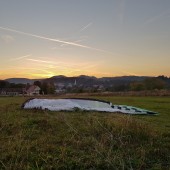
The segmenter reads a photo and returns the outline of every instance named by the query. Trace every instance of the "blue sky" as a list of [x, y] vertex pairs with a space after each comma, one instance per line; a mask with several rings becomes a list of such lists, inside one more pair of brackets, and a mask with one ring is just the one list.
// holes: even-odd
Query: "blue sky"
[[0, 0], [0, 79], [15, 77], [41, 78], [57, 75], [61, 75], [72, 76], [84, 74], [89, 75], [93, 75], [98, 77], [130, 75], [147, 75], [152, 76], [163, 75], [170, 76], [170, 69], [169, 65], [170, 59], [170, 0], [47, 0]]

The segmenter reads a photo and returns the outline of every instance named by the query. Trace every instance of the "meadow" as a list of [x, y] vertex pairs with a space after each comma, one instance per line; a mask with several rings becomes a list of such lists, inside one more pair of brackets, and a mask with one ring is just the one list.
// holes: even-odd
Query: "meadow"
[[114, 104], [125, 104], [143, 108], [154, 111], [159, 112], [159, 115], [154, 116], [144, 115], [130, 115], [110, 113], [87, 112], [78, 110], [74, 112], [55, 112], [36, 110], [25, 110], [21, 109], [21, 104], [29, 98], [23, 97], [0, 97], [0, 169], [11, 169], [15, 170], [36, 169], [38, 170], [49, 169], [123, 169], [140, 170], [147, 169], [164, 169], [162, 170], [170, 169], [170, 97], [139, 97], [115, 96], [117, 97], [109, 96], [106, 97], [96, 96], [91, 97], [110, 101]]

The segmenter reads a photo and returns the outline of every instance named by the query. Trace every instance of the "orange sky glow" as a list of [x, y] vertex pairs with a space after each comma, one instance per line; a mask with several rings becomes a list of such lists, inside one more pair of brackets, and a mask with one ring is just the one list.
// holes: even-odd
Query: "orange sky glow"
[[36, 1], [32, 0], [28, 1], [16, 0], [11, 1], [0, 1], [0, 79], [15, 78], [47, 78], [58, 75], [73, 76], [86, 75], [100, 77], [123, 76], [135, 75], [136, 76], [155, 76], [164, 75], [170, 77], [170, 69], [169, 65], [170, 61], [170, 1], [161, 1], [157, 0], [143, 1], [130, 0], [110, 1], [89, 0], [83, 1], [72, 0], [71, 3], [65, 0], [61, 1]]

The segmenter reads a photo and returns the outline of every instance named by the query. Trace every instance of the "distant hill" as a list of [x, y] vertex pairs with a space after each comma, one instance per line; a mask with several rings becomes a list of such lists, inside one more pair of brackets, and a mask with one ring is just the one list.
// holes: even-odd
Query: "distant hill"
[[10, 83], [19, 84], [27, 84], [27, 83], [31, 84], [35, 83], [33, 82], [37, 80], [36, 79], [32, 79], [22, 78], [8, 78], [10, 79], [6, 79], [4, 80]]
[[150, 78], [147, 76], [122, 76], [118, 77], [104, 77], [99, 79], [103, 81], [109, 81], [107, 80], [114, 81], [112, 80], [117, 81], [142, 81], [147, 78]]
[[26, 83], [33, 84], [35, 80], [36, 81], [44, 81], [48, 83], [52, 83], [59, 84], [57, 83], [70, 84], [74, 84], [86, 86], [99, 85], [103, 85], [106, 87], [114, 84], [115, 85], [128, 84], [132, 82], [139, 82], [145, 80], [146, 78], [150, 78], [152, 77], [142, 76], [129, 76], [111, 77], [107, 77], [97, 78], [93, 76], [88, 76], [84, 75], [69, 77], [61, 75], [57, 76], [54, 76], [50, 78], [44, 79], [36, 79], [18, 78], [11, 78], [4, 80], [7, 81], [10, 83], [21, 84], [28, 84]]
[[79, 75], [81, 76], [73, 77], [60, 76], [62, 75], [58, 76], [56, 76], [43, 80], [47, 82], [60, 83], [67, 84], [71, 83], [72, 84], [76, 83], [78, 85], [90, 86], [93, 85], [101, 85], [108, 86], [112, 84], [118, 85], [123, 84], [129, 83], [135, 81], [142, 81], [149, 77], [143, 76], [130, 76], [114, 77], [109, 77], [97, 78], [93, 76]]
[[[26, 84], [32, 84], [36, 81], [41, 81], [36, 83], [44, 92], [46, 94], [50, 93], [55, 90], [59, 92], [66, 92], [70, 93], [74, 92], [75, 93], [88, 92], [109, 91], [113, 92], [122, 91], [135, 91], [161, 89], [170, 89], [170, 77], [162, 76], [153, 77], [145, 76], [131, 76], [109, 77], [105, 77], [99, 78], [92, 76], [81, 75], [79, 76], [68, 77], [61, 75], [57, 76], [54, 76], [50, 78], [44, 79], [38, 79], [16, 78], [12, 78], [4, 80], [0, 80], [0, 88], [11, 87], [25, 87]], [[49, 92], [46, 91], [48, 90]]]
[[95, 84], [116, 83], [116, 84], [135, 81], [142, 81], [148, 77], [144, 76], [131, 76], [113, 77], [109, 77], [97, 78], [94, 76], [89, 76], [83, 75], [71, 77], [68, 77], [61, 75], [57, 76], [54, 76], [50, 78], [44, 79], [37, 79], [19, 78], [13, 78], [5, 79], [5, 81], [8, 81], [10, 83], [21, 84], [25, 84], [29, 83], [30, 84], [34, 83], [34, 81], [43, 81], [57, 83], [63, 83], [65, 84], [72, 83], [72, 84], [76, 82], [78, 84], [90, 85]]

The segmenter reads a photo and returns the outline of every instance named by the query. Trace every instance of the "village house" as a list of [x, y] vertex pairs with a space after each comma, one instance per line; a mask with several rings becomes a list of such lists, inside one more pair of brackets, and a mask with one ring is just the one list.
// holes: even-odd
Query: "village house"
[[23, 95], [24, 92], [24, 88], [4, 88], [0, 89], [0, 95], [3, 96], [18, 96]]
[[40, 95], [40, 90], [41, 90], [39, 86], [33, 85], [26, 87], [24, 94], [31, 96], [36, 95]]
[[0, 95], [3, 96], [15, 96], [30, 95], [28, 96], [39, 95], [40, 93], [40, 89], [41, 91], [40, 87], [39, 87], [35, 85], [30, 85], [32, 86], [29, 86], [25, 88], [1, 88], [0, 91]]

